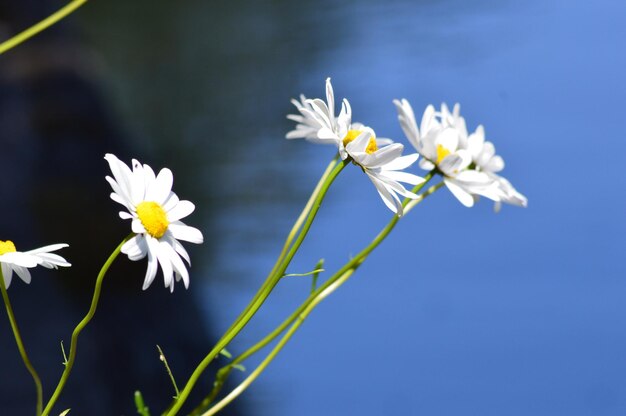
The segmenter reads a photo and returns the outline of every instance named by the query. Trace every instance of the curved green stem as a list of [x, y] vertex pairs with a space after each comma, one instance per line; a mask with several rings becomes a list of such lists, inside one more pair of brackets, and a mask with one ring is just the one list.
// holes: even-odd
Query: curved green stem
[[221, 350], [227, 346], [230, 342], [245, 326], [263, 304], [273, 289], [280, 280], [284, 274], [286, 269], [305, 238], [309, 230], [325, 196], [330, 186], [334, 180], [343, 169], [350, 161], [344, 160], [334, 166], [332, 170], [322, 184], [316, 197], [314, 198], [309, 211], [302, 225], [300, 232], [291, 246], [280, 265], [276, 267], [274, 273], [270, 275], [251, 303], [213, 348], [198, 365], [192, 374], [181, 392], [179, 397], [165, 414], [168, 416], [172, 416], [176, 415], [185, 402], [197, 381], [204, 371]]
[[[216, 398], [224, 384], [226, 379], [230, 374], [235, 366], [239, 364], [269, 344], [277, 337], [303, 313], [307, 310], [312, 303], [318, 304], [314, 300], [326, 291], [330, 287], [335, 287], [336, 282], [340, 280], [347, 273], [353, 273], [364, 262], [367, 257], [388, 235], [398, 222], [399, 217], [394, 216], [387, 225], [376, 237], [373, 241], [331, 277], [319, 288], [315, 291], [286, 319], [275, 329], [260, 341], [238, 356], [230, 363], [219, 370], [217, 374], [213, 389], [210, 393], [194, 411], [192, 415], [199, 414], [200, 410], [205, 408]], [[405, 211], [405, 214], [417, 204], [433, 193], [444, 184], [441, 182], [431, 187], [414, 200], [405, 199], [403, 203], [404, 208], [410, 205]], [[431, 180], [434, 175], [434, 170], [426, 176], [424, 182], [413, 189], [414, 194], [420, 192], [423, 187]]]
[[51, 26], [71, 13], [84, 4], [88, 0], [75, 0], [43, 20], [0, 44], [0, 55], [7, 51], [24, 42], [38, 33]]
[[69, 356], [67, 360], [64, 364], [65, 368], [54, 392], [43, 411], [42, 416], [46, 416], [51, 412], [63, 389], [70, 375], [75, 359], [77, 351], [77, 345], [78, 337], [82, 331], [91, 320], [95, 314], [100, 296], [103, 280], [109, 268], [120, 252], [122, 247], [128, 240], [134, 236], [134, 233], [130, 233], [116, 248], [109, 257], [102, 267], [98, 275], [95, 286], [92, 301], [88, 312], [75, 328], [72, 334]]
[[1, 267], [0, 268], [0, 288], [15, 340], [20, 354], [24, 363], [34, 382], [36, 390], [36, 414], [37, 416], [41, 415], [42, 409], [43, 393], [41, 380], [38, 374], [34, 368], [29, 358], [23, 343], [19, 329], [12, 308], [8, 295]]

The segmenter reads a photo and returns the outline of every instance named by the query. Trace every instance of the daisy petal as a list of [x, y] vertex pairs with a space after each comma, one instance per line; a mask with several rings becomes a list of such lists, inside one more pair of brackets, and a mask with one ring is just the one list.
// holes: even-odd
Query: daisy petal
[[173, 237], [179, 240], [187, 241], [192, 243], [199, 244], [203, 242], [203, 236], [201, 232], [197, 229], [193, 227], [188, 226], [179, 221], [171, 223], [168, 228], [171, 232]]

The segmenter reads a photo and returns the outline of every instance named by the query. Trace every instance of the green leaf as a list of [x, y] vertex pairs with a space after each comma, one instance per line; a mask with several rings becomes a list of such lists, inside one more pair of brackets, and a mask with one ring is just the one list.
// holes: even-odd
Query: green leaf
[[299, 277], [313, 275], [317, 275], [321, 272], [326, 271], [323, 269], [319, 268], [309, 272], [303, 273], [296, 273], [286, 274], [282, 277], [291, 277], [295, 276]]
[[[68, 360], [66, 353], [64, 349], [64, 345], [62, 340], [61, 343], [61, 348], [64, 360], [63, 363], [64, 366], [67, 366]], [[64, 415], [59, 415], [62, 416]], [[69, 409], [68, 410], [69, 412]]]
[[233, 368], [243, 372], [247, 371], [246, 370], [245, 366], [244, 366], [240, 364], [236, 364], [232, 366]]
[[64, 411], [58, 416], [65, 416], [69, 413], [71, 409], [68, 409]]
[[[311, 288], [311, 293], [312, 293], [316, 290], [317, 286], [317, 282], [319, 274], [319, 272], [317, 272], [313, 274]], [[322, 266], [323, 268], [324, 263], [324, 259], [322, 257], [317, 263], [315, 267], [315, 269], [323, 271]]]
[[232, 357], [232, 354], [225, 348], [221, 350], [220, 353], [222, 355], [229, 359], [233, 358]]

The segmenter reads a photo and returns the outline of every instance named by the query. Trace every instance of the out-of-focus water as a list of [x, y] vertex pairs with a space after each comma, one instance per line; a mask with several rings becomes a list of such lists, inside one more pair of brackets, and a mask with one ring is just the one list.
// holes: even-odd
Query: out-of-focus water
[[[134, 140], [130, 145], [175, 170], [178, 195], [195, 201], [198, 211], [186, 222], [203, 228], [207, 244], [193, 248], [192, 292], [204, 311], [206, 328], [225, 329], [247, 302], [271, 267], [292, 222], [333, 153], [333, 149], [283, 138], [292, 125], [284, 116], [292, 110], [288, 100], [300, 94], [323, 96], [324, 79], [331, 75], [337, 98], [349, 97], [355, 119], [373, 127], [379, 134], [405, 143], [391, 99], [405, 97], [419, 113], [428, 104], [460, 102], [470, 130], [482, 123], [507, 165], [503, 173], [530, 200], [527, 210], [506, 206], [496, 216], [489, 201], [481, 201], [473, 210], [462, 207], [444, 188], [413, 211], [345, 286], [322, 303], [260, 379], [243, 396], [249, 412], [256, 415], [385, 414], [472, 415], [623, 415], [626, 408], [626, 268], [621, 260], [626, 244], [623, 114], [626, 95], [625, 3], [617, 1], [580, 2], [546, 1], [351, 1], [325, 2], [183, 2], [92, 2], [75, 15], [91, 46], [112, 107]], [[390, 216], [367, 177], [350, 165], [335, 183], [290, 271], [306, 272], [323, 256], [331, 273], [373, 238]], [[235, 354], [278, 324], [308, 294], [308, 278], [294, 278], [280, 285], [252, 326], [229, 349]]]

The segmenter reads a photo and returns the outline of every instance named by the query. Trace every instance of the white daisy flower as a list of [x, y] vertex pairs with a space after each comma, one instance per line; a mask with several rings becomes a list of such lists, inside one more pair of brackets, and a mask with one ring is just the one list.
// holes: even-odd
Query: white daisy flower
[[326, 79], [326, 102], [321, 99], [308, 99], [302, 94], [299, 101], [292, 98], [292, 102], [300, 114], [291, 114], [286, 117], [296, 122], [297, 124], [295, 129], [287, 133], [286, 138], [288, 139], [303, 138], [315, 143], [330, 144], [336, 145], [340, 150], [343, 149], [342, 140], [345, 136], [350, 128], [351, 120], [351, 108], [347, 99], [343, 99], [340, 114], [335, 117], [335, 104], [333, 88], [329, 78]]
[[186, 241], [198, 244], [203, 242], [202, 233], [197, 229], [186, 225], [179, 220], [191, 214], [195, 208], [194, 204], [185, 200], [181, 201], [171, 189], [173, 182], [172, 172], [165, 167], [156, 176], [150, 166], [140, 164], [137, 160], [132, 160], [133, 170], [111, 153], [105, 156], [114, 178], [106, 177], [113, 190], [110, 197], [128, 210], [118, 213], [122, 219], [132, 219], [131, 228], [136, 235], [123, 245], [121, 251], [128, 256], [130, 260], [135, 261], [148, 257], [148, 265], [143, 286], [144, 291], [150, 286], [156, 275], [159, 263], [163, 272], [165, 286], [174, 289], [174, 275], [176, 281], [182, 279], [186, 289], [189, 284], [189, 275], [181, 257], [190, 264], [189, 255], [178, 240]]
[[[368, 127], [360, 123], [352, 123], [352, 114], [351, 107], [347, 99], [342, 99], [342, 106], [339, 116], [334, 116], [334, 91], [329, 77], [326, 81], [326, 102], [320, 99], [307, 99], [304, 95], [300, 95], [300, 101], [292, 99], [292, 102], [300, 114], [291, 114], [286, 117], [297, 122], [296, 129], [287, 133], [286, 139], [303, 138], [315, 143], [335, 144], [343, 161], [349, 157], [345, 147], [346, 140], [352, 140]], [[378, 137], [377, 142], [379, 146], [394, 143], [390, 139]]]
[[33, 268], [39, 265], [47, 268], [68, 267], [72, 266], [64, 258], [56, 254], [50, 252], [69, 246], [66, 244], [56, 244], [43, 247], [25, 252], [18, 252], [13, 242], [9, 240], [5, 241], [0, 241], [0, 262], [6, 288], [8, 289], [12, 280], [12, 275], [14, 271], [27, 285], [31, 280], [31, 275], [28, 268]]
[[347, 152], [354, 162], [360, 166], [373, 183], [386, 206], [400, 217], [403, 213], [402, 204], [397, 194], [412, 199], [418, 199], [417, 195], [405, 189], [399, 182], [416, 185], [424, 182], [424, 178], [402, 171], [414, 163], [418, 158], [418, 153], [402, 156], [403, 145], [396, 143], [379, 148], [375, 135], [372, 129], [366, 127], [361, 131], [351, 130], [343, 141]]
[[440, 113], [436, 113], [433, 106], [428, 105], [421, 120], [421, 132], [418, 128], [412, 107], [407, 100], [402, 100], [393, 100], [398, 112], [400, 124], [408, 139], [423, 157], [420, 161], [420, 168], [427, 170], [437, 169], [442, 175], [445, 185], [462, 204], [468, 207], [474, 206], [475, 195], [481, 195], [497, 201], [498, 197], [494, 180], [484, 173], [469, 168], [472, 161], [471, 153], [462, 146], [467, 139], [467, 132], [463, 118], [459, 114], [459, 107], [455, 106], [454, 112], [450, 112], [444, 104]]

